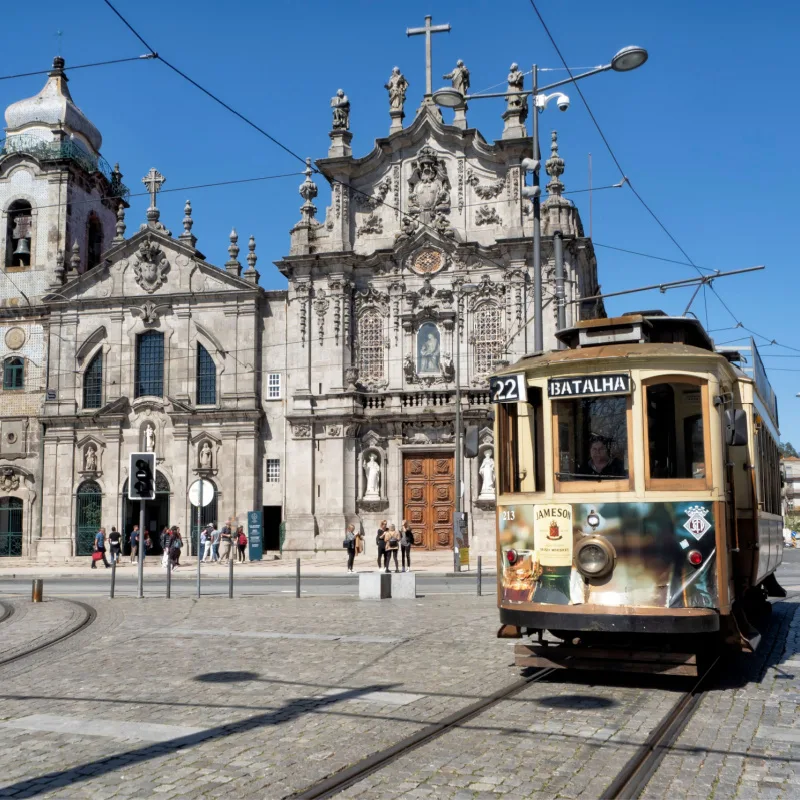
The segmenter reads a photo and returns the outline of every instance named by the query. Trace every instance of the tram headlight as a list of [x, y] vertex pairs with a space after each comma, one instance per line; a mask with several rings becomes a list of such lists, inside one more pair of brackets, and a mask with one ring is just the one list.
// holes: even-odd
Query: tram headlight
[[616, 556], [613, 546], [607, 539], [600, 537], [587, 537], [578, 544], [574, 556], [574, 562], [577, 569], [585, 576], [591, 578], [598, 578], [609, 574], [614, 568]]
[[517, 562], [518, 558], [518, 554], [516, 550], [512, 548], [506, 551], [506, 557], [509, 564], [513, 565]]

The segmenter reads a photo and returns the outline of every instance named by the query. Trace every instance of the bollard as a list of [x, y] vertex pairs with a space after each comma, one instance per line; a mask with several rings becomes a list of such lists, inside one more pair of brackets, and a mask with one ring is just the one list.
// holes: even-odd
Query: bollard
[[482, 587], [481, 583], [482, 579], [482, 556], [479, 555], [477, 559], [477, 595], [480, 596], [482, 595]]
[[296, 558], [296, 597], [300, 599], [301, 593], [301, 585], [300, 558]]
[[114, 599], [115, 591], [115, 587], [116, 567], [117, 563], [116, 559], [112, 558], [112, 562], [111, 567], [112, 570], [111, 577], [110, 594], [109, 595], [110, 599]]
[[33, 579], [32, 584], [32, 602], [43, 602], [43, 579]]
[[228, 595], [229, 599], [233, 599], [233, 573], [234, 563], [231, 557], [228, 564], [229, 567], [228, 572]]
[[172, 564], [171, 559], [168, 559], [167, 564], [167, 570], [166, 595], [167, 599], [171, 597], [171, 584]]

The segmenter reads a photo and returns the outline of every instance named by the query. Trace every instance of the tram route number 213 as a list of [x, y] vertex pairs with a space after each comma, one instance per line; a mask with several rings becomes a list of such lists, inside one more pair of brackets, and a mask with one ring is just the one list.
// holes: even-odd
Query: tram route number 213
[[523, 402], [527, 401], [527, 388], [524, 374], [518, 374], [501, 377], [491, 377], [489, 382], [491, 402], [496, 403], [510, 403]]

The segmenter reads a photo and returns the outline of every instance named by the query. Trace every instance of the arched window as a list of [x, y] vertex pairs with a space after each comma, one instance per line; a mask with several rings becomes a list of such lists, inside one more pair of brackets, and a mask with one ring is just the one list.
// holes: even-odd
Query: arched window
[[100, 408], [102, 404], [103, 355], [101, 350], [92, 358], [87, 367], [84, 374], [83, 391], [83, 407], [89, 409]]
[[95, 481], [85, 481], [78, 488], [76, 500], [76, 531], [77, 535], [76, 548], [76, 555], [80, 556], [91, 555], [94, 544], [94, 539], [102, 523], [102, 492], [100, 486]]
[[357, 346], [359, 379], [380, 380], [384, 375], [384, 359], [383, 318], [377, 310], [368, 310], [359, 317]]
[[154, 396], [159, 397], [163, 395], [164, 372], [164, 334], [157, 331], [148, 331], [137, 336], [137, 350], [135, 380], [135, 397], [146, 396]]
[[478, 307], [474, 312], [474, 335], [475, 371], [479, 376], [493, 372], [495, 361], [500, 358], [503, 352], [503, 335], [501, 321], [501, 311], [497, 306], [490, 304], [485, 304]]
[[33, 218], [31, 204], [25, 201], [19, 200], [11, 204], [7, 213], [6, 250], [5, 264], [7, 268], [22, 268], [29, 267], [31, 263], [31, 253]]
[[87, 223], [87, 241], [86, 245], [87, 259], [87, 270], [97, 266], [100, 262], [103, 249], [103, 232], [102, 225], [96, 214], [93, 211], [89, 216]]
[[20, 390], [24, 388], [24, 360], [22, 357], [15, 356], [4, 359], [3, 366], [3, 388], [6, 390]]
[[0, 502], [0, 557], [22, 556], [22, 536], [23, 504], [21, 499], [14, 497], [1, 497]]
[[202, 344], [197, 343], [197, 362], [196, 401], [197, 405], [212, 405], [216, 403], [216, 365], [210, 354]]

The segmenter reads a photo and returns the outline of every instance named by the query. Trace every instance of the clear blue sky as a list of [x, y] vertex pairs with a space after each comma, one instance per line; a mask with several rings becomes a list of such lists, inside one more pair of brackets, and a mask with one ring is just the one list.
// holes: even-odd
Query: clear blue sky
[[[798, 112], [795, 57], [800, 8], [788, 0], [769, 3], [614, 0], [539, 0], [539, 8], [571, 66], [582, 67], [603, 63], [623, 45], [638, 44], [650, 50], [650, 62], [632, 74], [602, 74], [581, 85], [628, 176], [697, 265], [725, 270], [766, 263], [767, 272], [720, 280], [716, 287], [739, 321], [768, 337], [800, 349], [795, 261]], [[354, 154], [365, 155], [390, 126], [384, 82], [397, 64], [411, 83], [408, 106], [413, 110], [424, 89], [424, 47], [422, 37], [406, 38], [405, 27], [421, 25], [429, 12], [437, 23], [450, 22], [452, 32], [434, 36], [434, 76], [448, 72], [460, 57], [471, 70], [473, 91], [503, 82], [511, 61], [557, 68], [561, 65], [527, 0], [496, 2], [328, 2], [262, 3], [245, 0], [178, 2], [118, 0], [119, 8], [157, 51], [303, 156], [325, 156], [330, 124], [329, 99], [340, 86], [351, 98]], [[103, 153], [110, 162], [119, 161], [127, 183], [138, 192], [141, 177], [153, 165], [168, 178], [164, 189], [299, 170], [301, 165], [159, 63], [148, 61], [70, 72], [72, 96], [104, 134]], [[161, 195], [162, 220], [178, 235], [186, 197], [192, 199], [198, 245], [212, 263], [224, 264], [230, 228], [236, 226], [243, 249], [251, 232], [257, 237], [263, 286], [278, 289], [285, 284], [272, 263], [288, 251], [290, 227], [299, 219], [299, 176], [265, 182]], [[47, 68], [58, 47], [57, 30], [63, 31], [61, 51], [68, 65], [143, 53], [145, 49], [100, 0], [71, 3], [41, 0], [34, 6], [14, 2], [5, 9], [1, 74]], [[595, 193], [593, 228], [595, 242], [681, 260], [681, 254], [626, 188]], [[565, 115], [551, 108], [542, 117], [543, 143], [550, 128], [558, 127], [567, 189], [587, 187], [587, 153], [593, 153], [595, 187], [615, 183], [620, 177], [575, 91], [567, 89], [574, 102]], [[783, 438], [800, 445], [800, 353], [759, 342], [780, 404]], [[598, 248], [600, 278], [605, 292], [694, 275], [695, 270]], [[683, 290], [664, 295], [654, 292], [607, 302], [609, 313], [652, 307], [681, 314], [690, 292]], [[490, 141], [501, 134], [503, 101], [473, 102], [468, 119]], [[1, 106], [39, 91], [44, 76], [0, 81]], [[711, 330], [733, 326], [732, 317], [709, 291], [706, 308]], [[145, 200], [139, 196], [128, 214], [129, 232], [144, 219]], [[719, 343], [738, 338], [743, 332], [721, 330], [713, 334]], [[588, 231], [588, 198], [574, 195]], [[692, 308], [705, 323], [706, 307], [702, 292]], [[317, 202], [321, 217], [330, 195], [323, 184]]]

